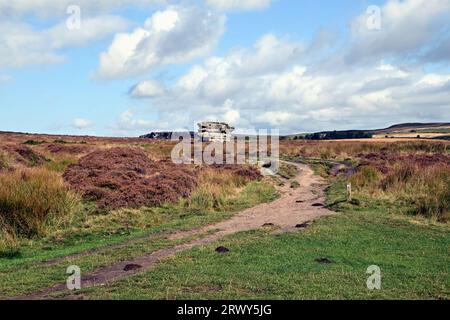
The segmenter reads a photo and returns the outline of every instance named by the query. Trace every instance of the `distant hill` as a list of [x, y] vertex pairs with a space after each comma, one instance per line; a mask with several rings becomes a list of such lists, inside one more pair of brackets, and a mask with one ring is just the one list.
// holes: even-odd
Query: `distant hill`
[[404, 133], [413, 131], [417, 132], [426, 130], [432, 132], [441, 131], [450, 128], [450, 123], [405, 123], [401, 124], [397, 124], [384, 129], [373, 130], [374, 134], [387, 133]]
[[450, 126], [450, 123], [405, 123], [401, 124], [398, 124], [391, 126], [386, 129], [384, 129], [382, 130], [395, 129], [414, 128], [433, 127], [437, 127]]
[[[444, 139], [450, 137], [450, 123], [403, 123], [401, 124], [396, 124], [384, 129], [366, 130], [352, 130], [330, 131], [326, 131], [314, 133], [308, 133], [289, 135], [280, 137], [283, 140], [295, 140], [299, 139], [314, 140], [332, 140], [355, 139], [384, 138], [411, 138], [434, 139]], [[163, 140], [170, 140], [171, 138], [172, 132], [152, 132], [150, 133], [139, 137], [141, 138]], [[191, 131], [191, 136], [193, 137], [197, 134]]]
[[379, 138], [414, 138], [437, 139], [441, 138], [444, 139], [450, 135], [450, 123], [404, 123], [402, 124], [396, 124], [384, 129], [368, 130], [354, 130], [332, 131], [326, 131], [314, 133], [290, 135], [283, 137], [284, 139], [291, 140], [301, 139], [314, 140], [329, 140], [352, 139]]

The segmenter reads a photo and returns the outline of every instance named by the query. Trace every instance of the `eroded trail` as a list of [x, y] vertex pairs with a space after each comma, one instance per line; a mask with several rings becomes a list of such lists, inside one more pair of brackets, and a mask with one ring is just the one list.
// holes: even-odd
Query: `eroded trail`
[[[276, 201], [266, 204], [262, 204], [243, 211], [228, 220], [195, 230], [175, 233], [167, 238], [172, 239], [181, 239], [197, 235], [200, 237], [183, 244], [162, 249], [139, 257], [133, 260], [118, 263], [97, 270], [82, 277], [82, 284], [83, 288], [100, 285], [113, 282], [147, 270], [154, 266], [157, 262], [172, 255], [195, 247], [212, 243], [224, 237], [235, 233], [257, 229], [267, 225], [273, 225], [279, 227], [279, 232], [287, 232], [314, 220], [335, 213], [324, 207], [325, 199], [324, 190], [326, 183], [322, 178], [314, 174], [308, 165], [291, 163], [297, 166], [299, 173], [294, 179], [301, 185], [297, 188], [292, 188], [289, 182], [280, 188], [281, 196]], [[44, 299], [55, 293], [63, 292], [67, 289], [65, 283], [20, 298], [27, 299]]]

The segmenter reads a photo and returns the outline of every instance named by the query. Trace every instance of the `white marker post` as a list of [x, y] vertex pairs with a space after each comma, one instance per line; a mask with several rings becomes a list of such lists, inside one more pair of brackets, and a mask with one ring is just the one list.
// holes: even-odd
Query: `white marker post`
[[349, 183], [347, 185], [347, 200], [348, 202], [352, 201], [352, 185], [353, 184]]

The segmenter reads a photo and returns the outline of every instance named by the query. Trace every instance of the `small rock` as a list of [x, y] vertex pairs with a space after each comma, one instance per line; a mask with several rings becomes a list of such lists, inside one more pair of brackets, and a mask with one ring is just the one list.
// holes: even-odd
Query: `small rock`
[[330, 259], [322, 257], [323, 258], [319, 258], [315, 259], [315, 262], [322, 264], [329, 264], [333, 263]]
[[315, 203], [311, 206], [316, 207], [324, 207], [324, 204], [319, 203]]
[[137, 264], [127, 264], [124, 268], [123, 270], [127, 272], [130, 271], [132, 271], [137, 270], [142, 268], [142, 266]]
[[297, 200], [296, 203], [304, 203], [304, 201], [302, 200]]
[[267, 169], [272, 167], [272, 163], [270, 162], [265, 162], [262, 166], [262, 167]]
[[307, 228], [309, 226], [309, 222], [304, 222], [306, 223], [298, 224], [294, 227], [301, 229]]
[[267, 227], [274, 226], [274, 224], [272, 223], [265, 223], [265, 225], [264, 223], [262, 227]]
[[226, 253], [230, 251], [229, 249], [222, 246], [219, 247], [215, 249], [217, 250], [214, 250], [218, 253], [222, 253], [220, 254]]

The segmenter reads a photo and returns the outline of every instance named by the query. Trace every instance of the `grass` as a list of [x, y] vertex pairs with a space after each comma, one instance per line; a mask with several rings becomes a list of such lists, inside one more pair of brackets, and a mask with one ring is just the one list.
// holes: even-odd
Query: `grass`
[[[135, 257], [175, 243], [166, 240], [162, 235], [151, 241], [149, 237], [165, 231], [188, 230], [223, 220], [230, 217], [237, 212], [263, 202], [268, 202], [276, 198], [277, 194], [272, 184], [263, 181], [249, 183], [242, 187], [236, 195], [227, 199], [223, 207], [206, 210], [191, 210], [185, 207], [185, 203], [169, 204], [160, 207], [150, 208], [143, 208], [139, 210], [123, 209], [107, 213], [98, 212], [87, 204], [85, 210], [76, 213], [70, 226], [56, 231], [42, 239], [22, 240], [20, 250], [15, 254], [0, 256], [0, 296], [7, 297], [33, 292], [64, 280], [66, 276], [65, 269], [68, 265], [75, 264], [81, 266], [84, 273], [96, 268]], [[100, 252], [83, 257], [64, 259], [59, 263], [53, 266], [43, 268], [41, 262], [86, 251], [99, 248]], [[131, 240], [132, 242], [124, 248], [118, 249], [107, 249], [111, 245], [120, 244]], [[11, 282], [16, 282], [17, 286], [10, 287]]]
[[194, 211], [202, 211], [221, 210], [225, 208], [230, 199], [234, 198], [238, 193], [239, 188], [245, 186], [246, 182], [244, 178], [225, 171], [221, 172], [207, 168], [205, 168], [200, 175], [198, 183], [199, 187], [193, 192], [189, 198], [182, 201], [182, 205], [187, 209]]
[[395, 164], [387, 173], [383, 174], [376, 168], [370, 165], [362, 167], [359, 171], [350, 178], [350, 182], [355, 186], [356, 196], [383, 199], [387, 202], [401, 204], [398, 210], [407, 214], [412, 214], [421, 215], [445, 222], [450, 219], [450, 166], [443, 164], [431, 165], [423, 167], [411, 162], [407, 162], [400, 164]]
[[[338, 163], [349, 164], [358, 169], [349, 180], [354, 188], [355, 196], [369, 198], [373, 200], [382, 199], [390, 203], [397, 203], [398, 212], [410, 215], [421, 215], [445, 222], [450, 220], [450, 165], [444, 160], [438, 163], [425, 164], [420, 162], [420, 156], [416, 159], [413, 155], [443, 156], [450, 151], [448, 142], [429, 142], [405, 141], [392, 143], [366, 142], [315, 142], [289, 143], [283, 147], [288, 154], [283, 156], [287, 159], [304, 162], [310, 164], [316, 174], [329, 178], [331, 168]], [[404, 154], [411, 155], [411, 159], [407, 161], [392, 160], [382, 162], [383, 169], [379, 167], [380, 163], [372, 162], [359, 166], [361, 153], [366, 154], [370, 153], [400, 155]], [[316, 158], [306, 158], [304, 154], [316, 156]]]
[[405, 152], [412, 153], [450, 153], [450, 143], [442, 141], [428, 141], [375, 142], [345, 141], [347, 142], [326, 141], [284, 141], [280, 145], [280, 153], [285, 157], [298, 157], [313, 158], [325, 160], [347, 160], [355, 157], [361, 153], [378, 153], [382, 152], [391, 153]]
[[[89, 272], [108, 265], [122, 261], [126, 261], [145, 254], [149, 252], [153, 252], [162, 248], [175, 245], [188, 240], [189, 238], [177, 240], [169, 240], [163, 237], [156, 237], [152, 239], [147, 239], [131, 243], [127, 247], [114, 248], [110, 248], [84, 256], [76, 257], [69, 257], [60, 261], [55, 264], [47, 266], [38, 264], [29, 264], [21, 266], [18, 270], [16, 266], [7, 267], [0, 269], [0, 298], [19, 296], [25, 294], [34, 292], [38, 290], [46, 288], [57, 283], [63, 283], [68, 276], [65, 272], [67, 267], [71, 265], [76, 265], [80, 267], [83, 272]], [[10, 285], [14, 282], [14, 286]]]
[[8, 169], [10, 166], [10, 161], [6, 153], [0, 152], [0, 170]]
[[27, 140], [22, 143], [25, 145], [39, 145], [47, 143], [46, 141], [29, 140], [28, 140]]
[[[150, 271], [121, 281], [115, 284], [83, 290], [79, 293], [90, 299], [450, 299], [450, 293], [450, 256], [446, 253], [450, 245], [449, 226], [430, 222], [426, 220], [413, 220], [389, 213], [392, 208], [381, 202], [373, 202], [358, 206], [342, 202], [333, 208], [340, 211], [339, 215], [320, 220], [304, 231], [274, 236], [270, 231], [255, 231], [237, 234], [211, 245], [183, 252], [161, 263]], [[372, 265], [378, 265], [382, 271], [382, 290], [369, 291], [366, 286], [367, 268]], [[344, 182], [337, 182], [328, 191], [329, 203], [338, 203], [345, 198]], [[227, 254], [219, 255], [214, 250], [220, 244], [232, 250]], [[332, 264], [319, 264], [314, 260], [325, 257], [331, 260]]]
[[278, 175], [286, 179], [290, 179], [296, 176], [297, 176], [298, 172], [297, 167], [293, 165], [284, 163], [281, 163], [278, 173]]
[[64, 173], [69, 165], [74, 164], [77, 162], [78, 158], [75, 156], [64, 154], [54, 154], [56, 155], [52, 155], [51, 160], [46, 163], [44, 165], [46, 169], [59, 173]]
[[0, 176], [0, 222], [7, 233], [29, 237], [46, 235], [50, 227], [58, 228], [69, 221], [77, 207], [79, 203], [78, 197], [67, 188], [64, 184], [61, 177], [42, 168], [35, 168], [31, 169], [25, 169], [2, 173]]
[[[354, 186], [354, 200], [346, 202], [346, 180], [336, 180], [328, 191], [327, 205], [341, 214], [320, 220], [301, 232], [273, 235], [271, 229], [236, 234], [212, 245], [183, 252], [157, 265], [153, 270], [104, 287], [93, 288], [80, 292], [90, 299], [194, 299], [304, 299], [450, 299], [449, 267], [450, 226], [439, 222], [437, 212], [444, 217], [448, 209], [449, 171], [445, 166], [431, 166], [423, 168], [407, 167], [403, 163], [383, 174], [373, 167], [363, 167], [351, 179]], [[64, 194], [72, 196], [61, 182], [61, 174], [76, 157], [54, 156], [40, 168], [25, 169], [12, 172], [5, 170], [0, 173], [0, 217], [3, 217], [0, 240], [0, 297], [5, 298], [32, 292], [65, 281], [67, 265], [78, 264], [84, 273], [188, 240], [169, 241], [161, 232], [194, 229], [226, 219], [243, 209], [274, 200], [277, 195], [271, 179], [249, 183], [226, 172], [216, 173], [205, 170], [200, 177], [199, 187], [190, 198], [158, 207], [107, 211], [97, 209], [95, 204], [87, 202], [81, 204], [76, 200], [69, 214], [62, 214], [64, 206], [51, 204], [64, 202]], [[330, 169], [339, 161], [357, 163], [357, 154], [371, 152], [448, 153], [450, 144], [443, 142], [405, 142], [396, 143], [328, 142], [290, 142], [281, 144], [282, 154], [311, 163], [315, 172], [331, 180]], [[369, 291], [366, 287], [366, 268], [374, 263], [382, 268], [382, 291]], [[154, 159], [163, 158], [170, 148], [165, 144], [151, 142], [143, 146]], [[11, 222], [5, 212], [11, 212], [25, 221], [34, 221], [34, 217], [46, 217], [43, 223], [24, 228], [27, 224]], [[230, 253], [221, 256], [213, 251], [220, 244], [232, 249]], [[281, 170], [289, 180], [296, 173], [288, 166]], [[324, 256], [334, 263], [323, 265], [314, 260]], [[42, 262], [57, 258], [62, 260], [52, 265], [43, 267]], [[403, 214], [420, 212], [424, 217]], [[77, 253], [87, 253], [83, 256], [66, 257]], [[4, 169], [11, 165], [5, 157]], [[109, 246], [127, 244], [123, 248]], [[3, 157], [0, 152], [0, 172]], [[299, 187], [290, 180], [291, 187]], [[17, 203], [11, 207], [4, 203]]]

